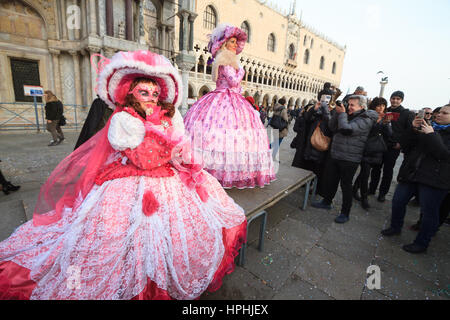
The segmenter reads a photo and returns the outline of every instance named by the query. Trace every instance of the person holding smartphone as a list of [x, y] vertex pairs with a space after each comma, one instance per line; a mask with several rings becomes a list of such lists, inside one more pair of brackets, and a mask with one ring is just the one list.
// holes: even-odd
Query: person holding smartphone
[[[443, 202], [450, 190], [450, 104], [443, 107], [436, 118], [436, 122], [429, 125], [422, 117], [416, 117], [412, 122], [411, 128], [404, 133], [400, 139], [402, 146], [408, 150], [399, 172], [397, 186], [392, 203], [391, 225], [388, 229], [381, 231], [382, 235], [389, 237], [399, 235], [403, 228], [407, 205], [414, 195], [418, 195], [422, 217], [419, 233], [413, 243], [403, 246], [404, 250], [411, 253], [422, 253], [426, 251], [432, 238], [437, 231], [440, 223], [440, 209]], [[441, 220], [446, 219], [442, 216]]]
[[[404, 93], [401, 91], [396, 91], [391, 95], [390, 100], [391, 105], [387, 110], [387, 115], [391, 116], [392, 120], [391, 124], [393, 133], [388, 142], [388, 149], [383, 156], [383, 174], [380, 186], [378, 200], [380, 202], [385, 202], [385, 198], [390, 189], [393, 177], [394, 168], [401, 151], [402, 147], [400, 143], [400, 136], [406, 131], [411, 128], [411, 124], [414, 118], [414, 113], [402, 106], [402, 103], [404, 99]], [[375, 194], [378, 183], [372, 185], [369, 194]], [[381, 174], [381, 169], [372, 176], [378, 181]]]

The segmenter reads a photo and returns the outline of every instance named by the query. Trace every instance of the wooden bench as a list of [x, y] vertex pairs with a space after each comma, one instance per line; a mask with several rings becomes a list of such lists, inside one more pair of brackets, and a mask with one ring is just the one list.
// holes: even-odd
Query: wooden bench
[[[234, 199], [234, 201], [244, 209], [247, 219], [247, 235], [250, 223], [258, 217], [262, 217], [260, 228], [258, 250], [262, 252], [264, 249], [264, 237], [267, 219], [267, 214], [266, 209], [271, 207], [290, 194], [302, 187], [306, 185], [305, 195], [302, 207], [304, 211], [307, 206], [312, 182], [313, 184], [313, 199], [315, 195], [317, 184], [317, 177], [313, 172], [281, 164], [277, 176], [277, 180], [273, 182], [269, 185], [263, 188], [259, 188], [239, 190], [235, 188], [226, 190], [227, 194]], [[240, 251], [238, 265], [243, 266], [245, 262], [245, 254], [247, 243], [244, 243]]]

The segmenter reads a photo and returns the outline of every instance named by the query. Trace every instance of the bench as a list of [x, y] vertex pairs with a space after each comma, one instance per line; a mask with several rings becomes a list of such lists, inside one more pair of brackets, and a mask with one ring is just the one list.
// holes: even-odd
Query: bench
[[[244, 209], [247, 220], [247, 234], [251, 222], [260, 217], [263, 217], [260, 226], [258, 251], [264, 251], [264, 237], [267, 219], [267, 214], [266, 209], [271, 207], [290, 194], [302, 187], [306, 185], [305, 195], [302, 207], [303, 211], [306, 209], [312, 184], [313, 190], [312, 196], [315, 196], [317, 185], [317, 177], [313, 172], [281, 164], [277, 174], [277, 180], [273, 182], [269, 185], [263, 188], [259, 188], [239, 190], [235, 188], [226, 190], [227, 194], [240, 206]], [[238, 265], [243, 266], [245, 263], [245, 254], [247, 243], [244, 243], [240, 251]]]

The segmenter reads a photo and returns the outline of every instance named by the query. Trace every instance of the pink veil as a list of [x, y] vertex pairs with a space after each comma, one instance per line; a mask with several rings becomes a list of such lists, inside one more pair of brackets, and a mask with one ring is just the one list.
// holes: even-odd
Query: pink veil
[[[111, 116], [105, 127], [68, 156], [57, 166], [41, 189], [33, 215], [33, 223], [35, 226], [48, 225], [60, 220], [65, 208], [71, 208], [72, 212], [76, 210], [90, 191], [94, 185], [94, 181], [98, 174], [102, 169], [111, 154], [115, 152], [108, 140], [108, 132], [112, 116]], [[121, 108], [116, 108], [114, 114], [123, 110]]]

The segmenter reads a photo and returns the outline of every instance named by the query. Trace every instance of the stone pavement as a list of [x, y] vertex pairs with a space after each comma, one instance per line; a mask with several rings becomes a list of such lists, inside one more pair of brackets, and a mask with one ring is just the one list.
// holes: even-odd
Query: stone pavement
[[[259, 225], [257, 220], [251, 224], [248, 237], [249, 243], [245, 266], [236, 268], [233, 273], [225, 277], [222, 288], [218, 292], [203, 294], [201, 300], [213, 300], [217, 299], [232, 300], [240, 299], [249, 300], [277, 299], [290, 300], [330, 299], [375, 300], [398, 299], [450, 299], [450, 226], [444, 225], [432, 242], [426, 255], [411, 255], [403, 251], [401, 245], [413, 242], [416, 233], [406, 228], [417, 221], [419, 211], [418, 207], [409, 206], [404, 230], [401, 236], [392, 238], [383, 238], [379, 231], [388, 226], [390, 215], [390, 201], [379, 203], [374, 197], [370, 198], [371, 209], [367, 212], [356, 202], [353, 207], [350, 221], [344, 225], [337, 225], [333, 221], [337, 215], [341, 202], [341, 194], [339, 190], [332, 211], [325, 211], [309, 207], [303, 212], [300, 208], [305, 193], [303, 188], [269, 209], [264, 253], [257, 250], [257, 242]], [[78, 132], [66, 132], [66, 142], [53, 148], [46, 147], [51, 137], [48, 133], [8, 133], [0, 132], [0, 168], [9, 180], [22, 186], [21, 191], [6, 196], [0, 193], [0, 240], [5, 239], [16, 227], [30, 218], [41, 186], [59, 161], [70, 153], [78, 136]], [[381, 290], [369, 290], [365, 285], [367, 275], [366, 270], [372, 264], [381, 268]], [[294, 151], [288, 148], [295, 133], [291, 132], [281, 145], [281, 161], [289, 164], [292, 160]], [[394, 182], [387, 199], [391, 200], [395, 186]]]

